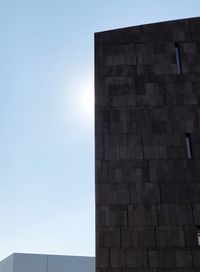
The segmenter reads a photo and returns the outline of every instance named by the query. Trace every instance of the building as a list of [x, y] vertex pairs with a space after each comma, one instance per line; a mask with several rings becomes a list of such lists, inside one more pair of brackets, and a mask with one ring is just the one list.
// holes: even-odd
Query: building
[[66, 256], [54, 255], [30, 254], [14, 253], [5, 259], [0, 262], [0, 272], [95, 272], [95, 258], [93, 257]]
[[200, 272], [200, 18], [186, 19], [126, 28], [102, 32], [95, 34], [95, 108], [96, 196], [96, 262], [97, 272]]

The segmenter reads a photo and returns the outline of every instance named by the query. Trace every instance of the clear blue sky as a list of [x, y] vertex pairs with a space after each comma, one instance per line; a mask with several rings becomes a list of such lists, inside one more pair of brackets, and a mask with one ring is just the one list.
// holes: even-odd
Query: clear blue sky
[[24, 252], [77, 255], [94, 255], [94, 133], [92, 100], [93, 90], [93, 32], [153, 22], [196, 16], [200, 15], [200, 0], [139, 0], [107, 0], [95, 1], [89, 0], [81, 1], [53, 0], [0, 0], [0, 7], [0, 166], [0, 259], [14, 252]]

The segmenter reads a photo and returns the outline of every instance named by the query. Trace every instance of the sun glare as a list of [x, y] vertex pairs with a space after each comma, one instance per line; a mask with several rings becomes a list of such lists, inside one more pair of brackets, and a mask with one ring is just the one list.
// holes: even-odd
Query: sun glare
[[66, 94], [66, 98], [67, 104], [65, 104], [65, 117], [67, 122], [71, 122], [73, 119], [73, 126], [77, 125], [80, 126], [80, 122], [83, 126], [85, 123], [92, 124], [93, 124], [94, 118], [94, 85], [93, 80], [87, 80], [87, 77], [83, 78], [79, 78], [75, 80], [74, 81], [74, 85], [71, 86], [67, 89]]
[[87, 84], [87, 85], [82, 87], [80, 90], [78, 99], [79, 103], [78, 103], [80, 108], [79, 109], [81, 114], [87, 115], [87, 117], [91, 117], [89, 118], [93, 119], [94, 113], [94, 93], [93, 84], [91, 83], [92, 84]]

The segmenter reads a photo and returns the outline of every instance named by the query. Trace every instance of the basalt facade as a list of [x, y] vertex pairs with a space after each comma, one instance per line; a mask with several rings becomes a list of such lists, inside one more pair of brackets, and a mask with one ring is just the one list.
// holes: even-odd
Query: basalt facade
[[95, 34], [95, 106], [96, 198], [96, 260], [97, 272], [192, 272], [200, 271], [200, 18], [193, 18], [108, 31]]

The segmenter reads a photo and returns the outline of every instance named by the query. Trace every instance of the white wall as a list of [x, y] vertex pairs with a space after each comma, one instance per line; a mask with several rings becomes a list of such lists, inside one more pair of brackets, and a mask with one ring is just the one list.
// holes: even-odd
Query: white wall
[[13, 266], [14, 256], [13, 254], [9, 256], [5, 259], [0, 262], [0, 272], [13, 272]]
[[95, 257], [88, 257], [66, 256], [53, 255], [31, 254], [27, 254], [15, 253], [0, 262], [0, 272], [95, 272]]
[[67, 272], [65, 271], [74, 272], [95, 272], [94, 258], [90, 257], [83, 257], [57, 256], [48, 256], [48, 272]]
[[[48, 272], [47, 267], [47, 257], [46, 255], [30, 254], [19, 254], [15, 253], [14, 256], [13, 272]], [[5, 272], [7, 272], [6, 270]]]

